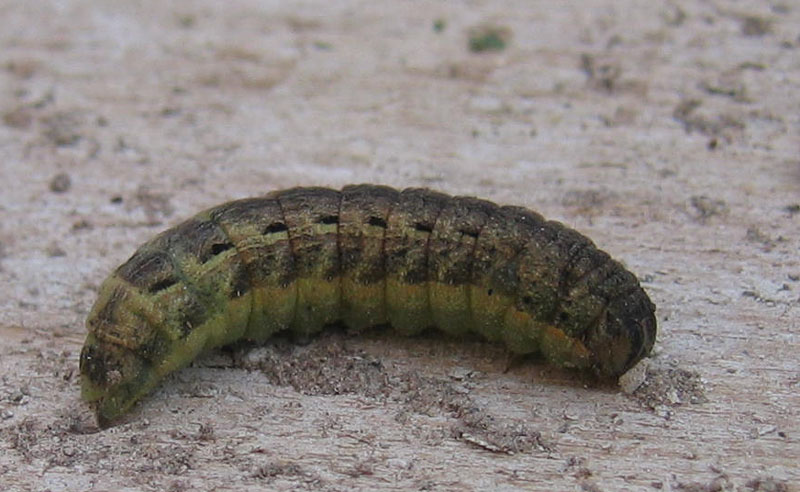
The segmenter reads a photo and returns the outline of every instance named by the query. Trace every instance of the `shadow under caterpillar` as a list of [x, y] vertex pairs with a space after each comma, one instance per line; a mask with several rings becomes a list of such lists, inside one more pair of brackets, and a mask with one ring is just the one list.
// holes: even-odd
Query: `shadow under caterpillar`
[[524, 208], [499, 205], [472, 197], [454, 197], [426, 189], [412, 188], [401, 191], [378, 185], [350, 185], [340, 190], [312, 187], [276, 191], [263, 198], [237, 200], [216, 206], [162, 233], [145, 243], [103, 283], [87, 321], [88, 333], [80, 358], [82, 397], [93, 404], [100, 427], [108, 426], [170, 373], [191, 363], [201, 352], [245, 339], [260, 342], [285, 329], [302, 339], [321, 331], [326, 324], [341, 322], [355, 330], [388, 323], [399, 334], [412, 335], [432, 326], [452, 335], [475, 333], [490, 341], [502, 342], [515, 354], [538, 352], [557, 365], [591, 370], [603, 378], [617, 378], [650, 352], [656, 338], [655, 308], [634, 275], [578, 232]]

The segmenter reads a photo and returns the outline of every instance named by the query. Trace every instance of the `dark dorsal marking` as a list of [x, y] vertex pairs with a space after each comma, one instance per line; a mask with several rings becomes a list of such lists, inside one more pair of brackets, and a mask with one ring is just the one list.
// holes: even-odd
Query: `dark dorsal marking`
[[473, 230], [458, 229], [460, 230], [458, 232], [462, 234], [470, 237], [474, 239], [478, 239], [479, 233]]
[[265, 235], [267, 235], [275, 233], [284, 232], [288, 231], [288, 227], [285, 223], [281, 222], [273, 223], [266, 227], [263, 233]]
[[433, 227], [432, 225], [419, 222], [418, 222], [414, 224], [414, 226], [415, 230], [428, 233], [429, 234], [433, 232]]
[[323, 224], [329, 225], [332, 224], [338, 224], [339, 222], [339, 217], [336, 215], [329, 215], [321, 217], [318, 221], [318, 223]]
[[234, 247], [233, 243], [228, 242], [224, 243], [216, 243], [211, 246], [211, 252], [212, 256], [218, 255]]
[[385, 229], [388, 227], [387, 222], [383, 218], [377, 217], [370, 217], [368, 220], [368, 225], [378, 227]]
[[178, 279], [172, 277], [168, 277], [158, 281], [151, 285], [147, 289], [149, 293], [156, 293], [165, 290], [178, 282]]

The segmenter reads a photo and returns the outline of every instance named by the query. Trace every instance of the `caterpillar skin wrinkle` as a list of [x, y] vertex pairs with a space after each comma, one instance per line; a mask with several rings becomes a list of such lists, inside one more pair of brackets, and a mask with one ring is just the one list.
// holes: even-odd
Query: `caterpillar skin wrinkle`
[[426, 189], [411, 188], [401, 191], [377, 185], [350, 185], [340, 191], [314, 187], [287, 189], [263, 197], [228, 202], [203, 212], [145, 243], [103, 283], [87, 321], [88, 335], [80, 357], [82, 396], [95, 407], [99, 426], [108, 426], [170, 373], [191, 363], [201, 352], [240, 340], [261, 342], [284, 330], [303, 340], [338, 321], [355, 330], [387, 324], [400, 334], [412, 335], [432, 326], [452, 335], [475, 333], [490, 341], [502, 342], [515, 354], [538, 352], [557, 365], [591, 370], [603, 378], [617, 378], [650, 352], [656, 338], [655, 308], [635, 276], [578, 232], [523, 208], [499, 205], [472, 197], [453, 197]]

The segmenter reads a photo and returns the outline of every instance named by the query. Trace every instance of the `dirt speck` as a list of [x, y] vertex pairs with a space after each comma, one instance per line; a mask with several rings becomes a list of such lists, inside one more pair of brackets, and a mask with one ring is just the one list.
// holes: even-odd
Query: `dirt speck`
[[75, 145], [83, 137], [81, 130], [83, 120], [77, 112], [58, 112], [41, 118], [42, 128], [42, 134], [46, 140], [58, 147], [63, 147]]
[[78, 232], [91, 230], [94, 227], [91, 221], [87, 219], [79, 219], [72, 224], [71, 230], [74, 232]]
[[743, 82], [732, 76], [722, 77], [713, 82], [707, 81], [701, 84], [704, 91], [709, 94], [714, 95], [728, 97], [737, 102], [745, 103], [750, 101], [746, 87]]
[[773, 23], [771, 19], [754, 15], [748, 15], [741, 18], [740, 23], [740, 28], [741, 32], [744, 36], [755, 37], [763, 36], [771, 32]]
[[179, 475], [184, 473], [193, 468], [194, 458], [194, 453], [192, 445], [174, 444], [150, 443], [143, 443], [141, 451], [142, 455], [147, 458], [147, 461], [139, 465], [138, 472], [143, 473], [157, 472], [167, 475]]
[[52, 178], [49, 184], [49, 188], [51, 192], [58, 193], [63, 193], [67, 191], [71, 188], [72, 183], [69, 174], [61, 172], [63, 173], [59, 173]]
[[258, 466], [253, 472], [253, 477], [269, 481], [279, 476], [303, 476], [305, 473], [302, 468], [296, 464], [278, 461], [274, 461]]
[[673, 118], [682, 123], [686, 132], [689, 133], [696, 132], [713, 137], [722, 137], [727, 141], [731, 141], [745, 129], [745, 124], [740, 118], [726, 114], [705, 114], [697, 111], [703, 104], [702, 100], [698, 99], [685, 99], [676, 106], [673, 111]]
[[622, 66], [617, 62], [608, 58], [599, 62], [597, 56], [587, 53], [581, 54], [580, 63], [581, 70], [586, 74], [588, 85], [595, 89], [611, 93], [617, 88], [619, 80], [622, 74]]
[[799, 213], [800, 213], [800, 204], [794, 204], [788, 205], [784, 207], [784, 209], [787, 213], [790, 218]]
[[574, 209], [576, 213], [589, 216], [596, 215], [602, 213], [605, 205], [617, 197], [615, 193], [608, 190], [598, 189], [577, 189], [565, 191], [562, 200], [562, 205]]
[[790, 489], [788, 485], [785, 481], [780, 480], [770, 477], [761, 477], [752, 479], [746, 482], [744, 488], [745, 491], [760, 492], [789, 492]]
[[778, 244], [784, 240], [780, 237], [774, 238], [769, 235], [756, 226], [749, 226], [744, 237], [749, 242], [756, 243], [762, 245], [764, 251], [770, 251]]
[[48, 245], [45, 249], [46, 254], [51, 258], [62, 257], [66, 256], [66, 252], [57, 242], [53, 242]]
[[690, 202], [695, 220], [701, 223], [704, 223], [713, 217], [726, 215], [729, 210], [728, 206], [724, 200], [712, 198], [704, 195], [699, 195], [690, 197]]
[[41, 62], [32, 58], [26, 58], [24, 59], [19, 59], [8, 61], [5, 65], [5, 70], [9, 73], [21, 79], [29, 79], [41, 69]]
[[140, 185], [137, 190], [134, 199], [135, 203], [144, 209], [145, 214], [149, 223], [153, 225], [160, 224], [163, 219], [171, 216], [174, 212], [174, 208], [170, 202], [170, 194], [165, 192], [157, 192], [152, 190], [150, 186], [144, 185]]
[[734, 490], [733, 485], [727, 475], [722, 474], [707, 482], [678, 482], [676, 489], [681, 491], [690, 492], [724, 492], [730, 490]]
[[33, 119], [33, 117], [30, 109], [26, 107], [19, 107], [3, 113], [3, 123], [9, 127], [19, 129], [26, 129], [30, 127]]
[[680, 368], [674, 363], [666, 363], [653, 359], [647, 368], [645, 379], [633, 393], [633, 397], [646, 407], [668, 415], [669, 412], [666, 407], [674, 407], [689, 404], [701, 404], [707, 401], [704, 383], [698, 373], [687, 369]]

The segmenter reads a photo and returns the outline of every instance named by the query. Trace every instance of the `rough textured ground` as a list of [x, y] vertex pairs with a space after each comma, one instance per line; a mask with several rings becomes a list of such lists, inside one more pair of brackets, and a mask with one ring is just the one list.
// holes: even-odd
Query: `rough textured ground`
[[[237, 1], [113, 2], [75, 1], [0, 2], [0, 379], [0, 483], [3, 490], [478, 490], [798, 490], [800, 453], [800, 261], [800, 5], [793, 1], [639, 0], [323, 2]], [[171, 378], [119, 426], [99, 433], [78, 393], [76, 373], [85, 317], [101, 280], [146, 238], [210, 205], [295, 184], [342, 186], [353, 181], [429, 187], [527, 206], [582, 230], [638, 274], [657, 305], [661, 330], [654, 357], [619, 389], [603, 388], [532, 360], [510, 365], [499, 347], [432, 337], [400, 341], [378, 332], [356, 337], [335, 331], [302, 348], [280, 341], [262, 348], [239, 347], [211, 355]], [[488, 44], [468, 42], [489, 32]]]

